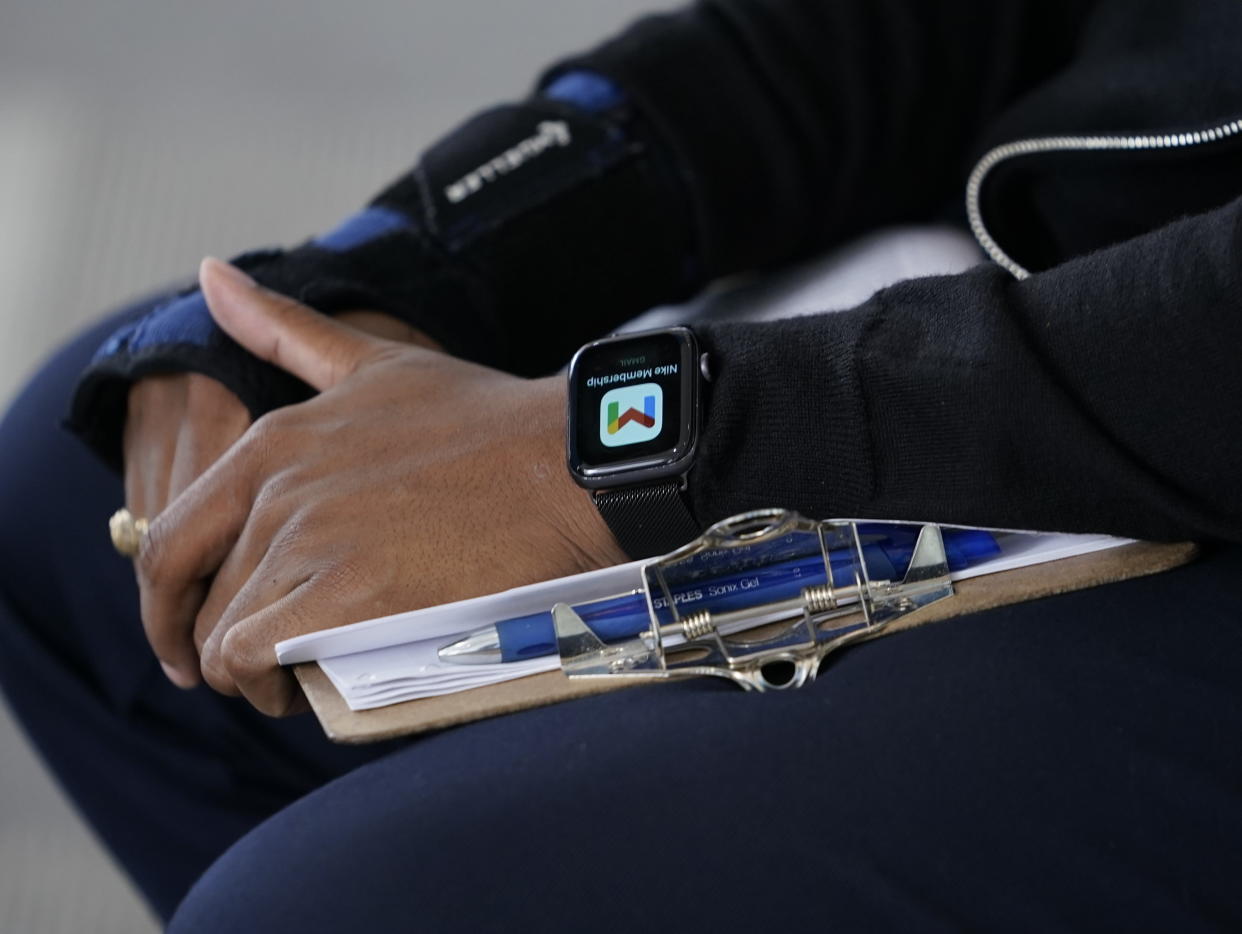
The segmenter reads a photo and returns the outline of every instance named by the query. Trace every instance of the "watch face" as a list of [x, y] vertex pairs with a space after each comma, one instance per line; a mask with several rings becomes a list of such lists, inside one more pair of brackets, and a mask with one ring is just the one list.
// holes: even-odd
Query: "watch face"
[[697, 401], [697, 357], [693, 337], [687, 329], [682, 328], [597, 341], [580, 350], [570, 369], [569, 463], [572, 473], [587, 485], [599, 487], [649, 481], [683, 472], [693, 450]]

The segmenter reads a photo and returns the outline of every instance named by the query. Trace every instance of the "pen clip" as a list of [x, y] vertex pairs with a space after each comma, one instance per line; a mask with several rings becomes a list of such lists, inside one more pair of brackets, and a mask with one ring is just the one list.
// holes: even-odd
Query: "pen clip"
[[[885, 565], [886, 576], [875, 577], [875, 553], [866, 547], [856, 522], [813, 521], [787, 510], [765, 510], [738, 515], [713, 526], [695, 541], [644, 566], [643, 577], [650, 626], [635, 637], [609, 642], [601, 638], [570, 606], [560, 604], [552, 610], [562, 668], [570, 677], [667, 679], [706, 675], [724, 677], [752, 690], [788, 689], [814, 681], [824, 656], [842, 646], [876, 636], [893, 621], [954, 593], [940, 527], [930, 523], [921, 527], [902, 580], [893, 581], [891, 565]], [[868, 543], [882, 523], [868, 523]], [[910, 523], [888, 523], [906, 529]]]

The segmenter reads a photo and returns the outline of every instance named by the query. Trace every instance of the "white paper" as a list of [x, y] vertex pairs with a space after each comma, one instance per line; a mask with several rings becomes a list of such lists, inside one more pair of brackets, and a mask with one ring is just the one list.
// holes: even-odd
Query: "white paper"
[[482, 665], [463, 665], [440, 662], [436, 651], [449, 640], [439, 638], [322, 660], [319, 664], [353, 710], [368, 709], [407, 700], [455, 692], [559, 668], [559, 659], [555, 655], [514, 663]]
[[282, 641], [276, 645], [277, 661], [283, 665], [317, 660], [439, 637], [454, 637], [501, 620], [549, 610], [556, 602], [575, 604], [642, 588], [641, 568], [648, 562], [637, 561], [626, 564], [519, 587], [499, 593], [359, 622]]

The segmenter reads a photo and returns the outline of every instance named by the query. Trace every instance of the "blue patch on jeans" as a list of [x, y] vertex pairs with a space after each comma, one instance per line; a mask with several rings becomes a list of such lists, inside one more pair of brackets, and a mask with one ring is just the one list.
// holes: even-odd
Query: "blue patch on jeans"
[[333, 251], [342, 252], [351, 250], [385, 235], [401, 230], [409, 228], [413, 225], [407, 216], [390, 208], [379, 206], [371, 206], [345, 220], [329, 232], [318, 237], [313, 241], [316, 246]]
[[599, 113], [620, 105], [625, 100], [622, 91], [608, 78], [590, 71], [569, 71], [559, 76], [541, 91], [542, 96], [574, 105], [586, 112]]

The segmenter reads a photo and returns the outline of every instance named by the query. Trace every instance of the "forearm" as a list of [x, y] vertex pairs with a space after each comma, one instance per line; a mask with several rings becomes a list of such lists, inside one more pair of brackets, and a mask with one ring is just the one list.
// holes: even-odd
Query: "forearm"
[[1242, 336], [1242, 200], [1019, 282], [992, 266], [958, 276], [913, 280], [884, 290], [856, 310], [765, 325], [707, 325], [702, 329], [719, 367], [701, 459], [690, 484], [703, 523], [743, 510], [778, 504], [814, 515], [896, 517], [1018, 528], [1105, 532], [1149, 538], [1242, 538], [1242, 499], [1233, 480], [1242, 464], [1242, 429], [1236, 401], [1242, 394], [1242, 374], [1235, 360]]

